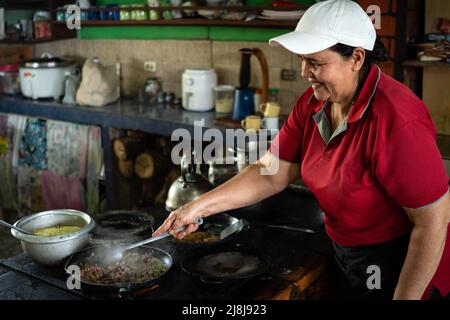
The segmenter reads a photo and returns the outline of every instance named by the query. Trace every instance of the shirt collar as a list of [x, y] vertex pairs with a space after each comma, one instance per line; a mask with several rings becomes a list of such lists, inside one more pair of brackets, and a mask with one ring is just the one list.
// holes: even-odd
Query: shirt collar
[[[381, 71], [379, 67], [375, 65], [373, 65], [370, 70], [367, 78], [363, 86], [357, 99], [351, 108], [348, 117], [347, 122], [351, 123], [361, 119], [365, 112], [368, 108], [375, 94], [380, 79]], [[324, 102], [316, 101], [313, 92], [308, 100], [308, 104], [313, 103], [313, 110], [317, 113], [325, 108], [327, 104], [327, 101]]]

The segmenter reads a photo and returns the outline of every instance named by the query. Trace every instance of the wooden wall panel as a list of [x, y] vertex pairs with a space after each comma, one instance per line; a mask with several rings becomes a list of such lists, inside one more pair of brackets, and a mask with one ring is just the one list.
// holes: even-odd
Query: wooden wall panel
[[[423, 81], [423, 100], [429, 109], [435, 123], [440, 134], [450, 135], [450, 96], [449, 92], [450, 86], [450, 65], [448, 66], [424, 68]], [[426, 8], [425, 31], [426, 33], [437, 32], [437, 25], [440, 17], [450, 17], [450, 1], [446, 0], [426, 0]]]

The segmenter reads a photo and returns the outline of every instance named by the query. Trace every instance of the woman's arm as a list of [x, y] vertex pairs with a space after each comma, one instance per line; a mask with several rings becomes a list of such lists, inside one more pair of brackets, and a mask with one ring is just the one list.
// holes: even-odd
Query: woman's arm
[[407, 254], [394, 295], [394, 299], [404, 300], [414, 299], [419, 300], [423, 295], [428, 285], [432, 279], [437, 269], [440, 262], [446, 241], [448, 225], [450, 221], [450, 195], [448, 192], [440, 201], [428, 207], [419, 209], [414, 209], [404, 208], [414, 225], [412, 232]]
[[[206, 217], [217, 213], [234, 209], [250, 205], [262, 200], [283, 190], [291, 182], [300, 176], [300, 165], [281, 160], [275, 157], [268, 152], [255, 164], [247, 166], [242, 172], [225, 183], [195, 200], [172, 212], [162, 225], [155, 231], [154, 235], [158, 235], [166, 231], [170, 230], [175, 237], [182, 238], [187, 234], [195, 231], [198, 226], [191, 223], [199, 217]], [[271, 175], [260, 174], [270, 168], [278, 169]], [[187, 225], [186, 231], [175, 233], [175, 231], [185, 225]]]

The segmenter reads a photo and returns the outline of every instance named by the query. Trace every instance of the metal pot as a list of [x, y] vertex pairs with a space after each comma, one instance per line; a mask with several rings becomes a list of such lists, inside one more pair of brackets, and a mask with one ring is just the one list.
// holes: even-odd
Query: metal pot
[[239, 172], [237, 165], [238, 160], [234, 157], [224, 158], [214, 159], [208, 162], [209, 166], [208, 173], [208, 180], [212, 185], [217, 186], [225, 182], [230, 179], [234, 176]]
[[26, 61], [19, 67], [21, 93], [25, 96], [33, 99], [44, 98], [51, 98], [58, 99], [65, 94], [65, 83], [66, 73], [74, 74], [76, 66], [72, 60], [65, 60], [55, 57], [48, 53], [44, 53], [41, 57]]
[[38, 229], [60, 225], [78, 226], [82, 228], [77, 232], [59, 236], [44, 237], [31, 235], [26, 235], [15, 230], [11, 230], [12, 235], [21, 241], [22, 248], [29, 257], [40, 264], [52, 266], [62, 263], [64, 259], [81, 249], [89, 243], [89, 232], [94, 228], [95, 224], [94, 220], [87, 214], [76, 210], [58, 210], [46, 211], [22, 218], [13, 225], [19, 227], [29, 232], [33, 232]]

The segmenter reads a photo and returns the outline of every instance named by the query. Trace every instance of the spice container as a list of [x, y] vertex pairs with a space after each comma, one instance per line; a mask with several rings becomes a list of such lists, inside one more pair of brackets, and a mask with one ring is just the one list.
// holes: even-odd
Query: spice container
[[150, 103], [155, 103], [157, 99], [156, 100], [157, 96], [161, 89], [161, 83], [159, 79], [155, 77], [149, 77], [147, 80], [144, 90], [149, 99]]
[[15, 64], [10, 64], [8, 65], [0, 66], [0, 94], [4, 94], [15, 95], [20, 93], [19, 72], [19, 65]]
[[120, 20], [131, 20], [131, 16], [130, 5], [121, 5], [120, 8], [121, 8], [120, 13]]

